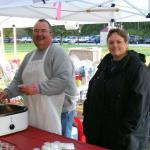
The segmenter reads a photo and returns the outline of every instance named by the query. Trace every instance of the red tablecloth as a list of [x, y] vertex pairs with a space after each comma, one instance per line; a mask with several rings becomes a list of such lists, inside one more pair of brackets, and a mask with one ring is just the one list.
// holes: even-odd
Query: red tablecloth
[[62, 136], [52, 133], [47, 132], [33, 127], [29, 127], [28, 129], [20, 132], [4, 136], [0, 137], [0, 140], [4, 140], [4, 141], [12, 144], [16, 146], [18, 150], [32, 150], [36, 147], [41, 148], [41, 147], [44, 143], [45, 142], [52, 142], [57, 141], [69, 143], [74, 143], [75, 147], [75, 150], [106, 150], [106, 149], [91, 145], [78, 142], [78, 141], [66, 138]]

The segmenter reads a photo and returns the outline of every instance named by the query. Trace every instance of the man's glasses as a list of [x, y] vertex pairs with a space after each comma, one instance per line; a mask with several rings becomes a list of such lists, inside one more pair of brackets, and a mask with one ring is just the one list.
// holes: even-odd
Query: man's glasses
[[33, 32], [36, 33], [40, 33], [38, 32], [45, 33], [49, 33], [47, 32], [51, 33], [51, 31], [46, 29], [34, 29]]

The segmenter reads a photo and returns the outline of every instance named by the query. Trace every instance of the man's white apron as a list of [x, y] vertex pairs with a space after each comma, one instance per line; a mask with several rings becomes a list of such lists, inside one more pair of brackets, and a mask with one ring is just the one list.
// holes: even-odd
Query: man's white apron
[[[60, 93], [62, 94], [50, 96], [38, 94], [31, 96], [26, 96], [25, 103], [25, 104], [29, 109], [29, 125], [54, 133], [61, 134], [61, 116], [62, 108], [64, 101], [64, 93]], [[42, 59], [41, 60], [37, 60], [31, 61], [35, 54], [35, 51], [30, 58], [30, 59], [24, 70], [22, 75], [22, 79], [24, 84], [31, 84], [35, 82], [43, 82], [47, 80], [48, 79], [44, 71], [44, 62], [48, 49], [47, 49]]]

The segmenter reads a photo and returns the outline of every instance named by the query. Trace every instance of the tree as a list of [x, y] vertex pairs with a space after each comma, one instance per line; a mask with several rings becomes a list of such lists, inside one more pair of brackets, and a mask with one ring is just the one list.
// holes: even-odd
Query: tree
[[4, 33], [4, 37], [13, 37], [13, 32], [12, 28], [4, 28], [3, 33]]

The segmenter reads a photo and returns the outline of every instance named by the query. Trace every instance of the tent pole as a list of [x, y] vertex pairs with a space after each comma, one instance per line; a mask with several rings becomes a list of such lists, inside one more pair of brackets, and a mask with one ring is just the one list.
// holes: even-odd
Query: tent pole
[[[0, 28], [1, 36], [1, 42], [0, 51], [2, 51], [3, 55], [5, 51], [4, 48], [4, 37], [3, 28]], [[5, 55], [4, 54], [4, 56], [5, 56]]]
[[15, 60], [17, 56], [17, 54], [16, 41], [16, 27], [17, 26], [13, 25], [13, 37], [14, 47], [14, 51], [13, 56]]
[[112, 18], [108, 24], [108, 30], [113, 29], [111, 28], [115, 28], [115, 20], [113, 19]]

